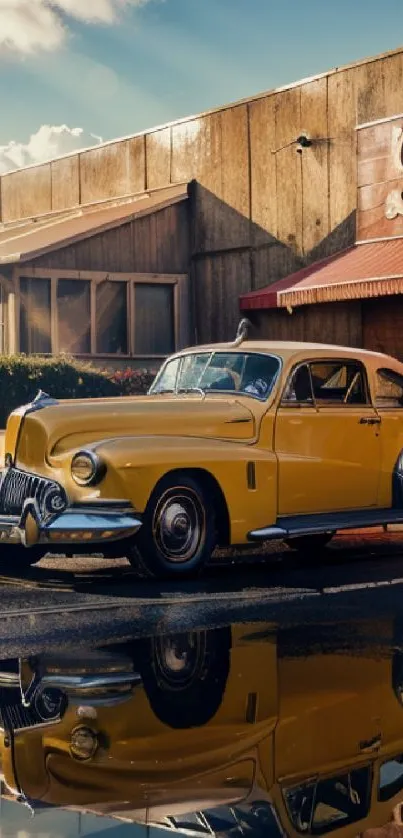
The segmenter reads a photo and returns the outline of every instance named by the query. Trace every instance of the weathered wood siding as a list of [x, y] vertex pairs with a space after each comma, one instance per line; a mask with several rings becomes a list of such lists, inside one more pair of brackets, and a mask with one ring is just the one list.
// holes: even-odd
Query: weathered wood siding
[[301, 307], [294, 309], [291, 315], [284, 309], [269, 310], [253, 313], [252, 318], [255, 332], [262, 338], [270, 340], [293, 340], [331, 343], [356, 347], [363, 347], [362, 306], [361, 300], [348, 302], [328, 303]]
[[66, 270], [81, 270], [122, 272], [187, 274], [189, 269], [189, 239], [187, 206], [185, 201], [165, 208], [121, 226], [38, 258], [30, 263], [31, 267], [56, 268]]
[[363, 301], [362, 306], [363, 328], [363, 345], [370, 350], [386, 353], [403, 360], [402, 324], [403, 320], [403, 296], [393, 296]]
[[253, 326], [252, 338], [256, 335], [264, 339], [324, 342], [343, 346], [362, 347], [373, 351], [382, 352], [403, 360], [402, 324], [403, 320], [403, 295], [387, 297], [303, 306], [297, 308], [290, 314], [284, 309], [267, 310], [250, 313]]
[[[1, 179], [1, 216], [4, 221], [168, 185], [185, 180], [196, 180], [191, 237], [197, 308], [203, 301], [203, 312], [198, 313], [198, 339], [210, 335], [206, 323], [211, 323], [211, 334], [224, 338], [233, 333], [238, 306], [222, 294], [223, 273], [228, 269], [231, 280], [224, 279], [236, 299], [241, 291], [262, 287], [306, 263], [345, 247], [354, 241], [357, 203], [357, 125], [403, 112], [403, 49], [323, 76], [139, 136], [21, 172], [4, 175]], [[299, 155], [292, 143], [303, 130], [320, 141]], [[104, 258], [114, 261], [116, 247], [103, 237]], [[156, 255], [144, 257], [156, 264]], [[128, 260], [123, 253], [118, 259]]]

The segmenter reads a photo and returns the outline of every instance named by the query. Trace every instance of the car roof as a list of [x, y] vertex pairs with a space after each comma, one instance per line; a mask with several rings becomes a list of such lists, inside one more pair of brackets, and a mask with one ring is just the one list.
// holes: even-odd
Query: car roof
[[385, 354], [359, 348], [340, 346], [332, 344], [308, 342], [278, 341], [266, 341], [262, 340], [250, 341], [245, 341], [236, 346], [232, 343], [225, 343], [209, 344], [190, 347], [175, 354], [180, 355], [192, 353], [218, 351], [227, 353], [250, 352], [278, 355], [285, 360], [306, 355], [313, 357], [346, 357], [363, 360], [367, 359], [373, 362], [377, 359], [390, 362], [392, 360], [396, 363], [401, 363]]

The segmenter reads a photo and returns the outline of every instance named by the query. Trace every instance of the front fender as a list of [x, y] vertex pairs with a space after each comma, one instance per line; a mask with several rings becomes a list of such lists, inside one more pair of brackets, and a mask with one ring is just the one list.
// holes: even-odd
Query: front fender
[[[206, 440], [195, 438], [141, 437], [110, 440], [93, 446], [107, 464], [107, 474], [101, 487], [101, 496], [111, 497], [119, 490], [120, 496], [129, 499], [137, 511], [143, 512], [155, 486], [167, 473], [178, 470], [199, 470], [207, 472], [214, 478], [220, 487], [226, 502], [230, 519], [231, 543], [242, 543], [247, 540], [246, 535], [250, 529], [275, 523], [277, 512], [277, 460], [273, 452], [238, 443]], [[254, 463], [255, 481], [248, 479], [248, 463]]]

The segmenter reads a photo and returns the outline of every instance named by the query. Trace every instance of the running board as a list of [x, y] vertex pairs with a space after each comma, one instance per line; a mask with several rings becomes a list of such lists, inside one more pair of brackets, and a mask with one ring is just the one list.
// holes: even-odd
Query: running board
[[307, 535], [313, 535], [328, 532], [334, 532], [340, 530], [356, 529], [374, 527], [390, 524], [403, 524], [403, 509], [387, 509], [354, 510], [328, 514], [286, 516], [278, 518], [276, 524], [254, 530], [248, 533], [248, 540], [253, 541], [278, 540]]

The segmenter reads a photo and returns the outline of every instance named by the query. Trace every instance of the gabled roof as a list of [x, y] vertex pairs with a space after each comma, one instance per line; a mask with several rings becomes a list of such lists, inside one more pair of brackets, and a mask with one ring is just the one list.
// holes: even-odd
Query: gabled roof
[[180, 201], [186, 200], [188, 196], [188, 185], [184, 183], [122, 200], [76, 209], [66, 213], [42, 217], [37, 220], [30, 219], [23, 223], [19, 222], [9, 225], [0, 226], [0, 264], [20, 263], [28, 261], [48, 252], [53, 251], [122, 225], [144, 215], [148, 215]]

